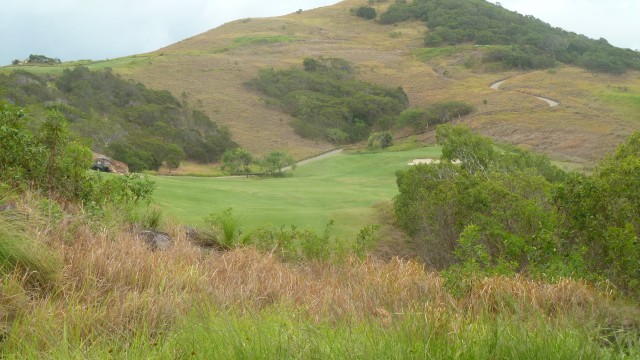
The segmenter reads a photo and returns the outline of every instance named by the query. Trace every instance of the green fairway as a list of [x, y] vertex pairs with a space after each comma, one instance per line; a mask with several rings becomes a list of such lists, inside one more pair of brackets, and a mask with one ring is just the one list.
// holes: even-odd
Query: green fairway
[[290, 225], [322, 231], [331, 218], [335, 221], [334, 235], [350, 239], [364, 226], [374, 222], [372, 206], [378, 202], [392, 199], [397, 192], [395, 171], [408, 168], [408, 163], [417, 158], [436, 158], [440, 156], [440, 148], [433, 147], [400, 152], [386, 152], [370, 154], [338, 154], [297, 167], [294, 177], [278, 178], [246, 178], [242, 177], [226, 178], [154, 177], [157, 187], [154, 200], [170, 215], [187, 224], [200, 225], [205, 215], [232, 207], [235, 214], [239, 216], [246, 231], [270, 224], [275, 226]]

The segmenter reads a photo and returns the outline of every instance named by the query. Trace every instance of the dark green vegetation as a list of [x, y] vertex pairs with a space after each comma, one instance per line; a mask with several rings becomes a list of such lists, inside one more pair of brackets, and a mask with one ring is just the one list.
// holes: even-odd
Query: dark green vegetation
[[64, 70], [61, 76], [57, 77], [35, 75], [22, 70], [16, 70], [8, 75], [0, 74], [0, 93], [8, 101], [28, 108], [35, 113], [55, 108], [69, 120], [69, 128], [78, 137], [90, 140], [91, 149], [102, 152], [128, 164], [131, 170], [136, 171], [159, 168], [163, 163], [171, 168], [177, 167], [182, 159], [189, 159], [204, 163], [217, 161], [227, 149], [237, 146], [231, 139], [229, 131], [213, 122], [201, 111], [190, 108], [186, 100], [180, 101], [167, 91], [150, 90], [140, 83], [125, 80], [113, 74], [110, 70], [92, 71], [80, 65], [71, 70]]
[[222, 161], [222, 169], [232, 175], [249, 174], [273, 176], [284, 176], [283, 170], [288, 167], [295, 168], [296, 162], [291, 155], [284, 151], [276, 150], [269, 153], [260, 158], [254, 156], [246, 150], [242, 148], [229, 149], [223, 154]]
[[375, 9], [375, 8], [365, 6], [361, 6], [363, 7], [359, 7], [356, 11], [355, 10], [356, 16], [364, 18], [368, 20], [371, 20], [376, 18], [377, 17], [377, 13]]
[[[529, 274], [535, 277], [555, 278], [562, 276], [572, 276], [590, 279], [605, 279], [624, 292], [636, 295], [640, 290], [640, 244], [637, 239], [640, 234], [640, 177], [640, 133], [635, 134], [622, 144], [615, 154], [603, 160], [592, 174], [567, 174], [553, 166], [546, 157], [511, 148], [496, 148], [490, 140], [474, 134], [463, 128], [444, 125], [437, 128], [437, 138], [442, 147], [442, 158], [445, 162], [435, 165], [421, 165], [397, 174], [400, 194], [395, 198], [395, 211], [398, 221], [424, 250], [422, 256], [431, 264], [439, 269], [449, 268], [456, 286], [465, 285], [465, 278], [482, 273], [493, 274]], [[451, 160], [459, 160], [461, 165], [451, 164]]]
[[22, 61], [16, 59], [12, 61], [12, 65], [18, 65], [22, 64], [37, 65], [60, 64], [61, 60], [57, 58], [52, 58], [42, 55], [37, 55], [31, 54], [26, 60]]
[[259, 77], [249, 82], [249, 86], [261, 91], [275, 101], [283, 110], [296, 118], [291, 124], [297, 134], [306, 138], [323, 139], [336, 144], [351, 143], [367, 139], [371, 129], [387, 129], [394, 125], [394, 118], [408, 105], [408, 98], [401, 87], [389, 88], [356, 80], [353, 66], [347, 61], [340, 59], [316, 59], [308, 58], [303, 61], [304, 69], [294, 67], [284, 70], [264, 69], [259, 72]]
[[640, 54], [633, 50], [616, 48], [603, 39], [595, 40], [551, 26], [531, 16], [524, 16], [483, 0], [414, 0], [410, 2], [396, 2], [378, 17], [382, 24], [390, 24], [412, 19], [425, 21], [430, 30], [425, 37], [424, 44], [429, 47], [467, 43], [473, 43], [477, 45], [494, 45], [485, 49], [483, 62], [499, 62], [508, 68], [527, 69], [551, 68], [557, 62], [580, 66], [596, 72], [623, 73], [631, 69], [640, 70]]
[[397, 121], [398, 125], [402, 127], [409, 127], [419, 133], [423, 132], [439, 124], [444, 124], [470, 114], [476, 109], [473, 106], [459, 101], [448, 101], [444, 102], [437, 102], [425, 109], [412, 108], [404, 111], [398, 116]]

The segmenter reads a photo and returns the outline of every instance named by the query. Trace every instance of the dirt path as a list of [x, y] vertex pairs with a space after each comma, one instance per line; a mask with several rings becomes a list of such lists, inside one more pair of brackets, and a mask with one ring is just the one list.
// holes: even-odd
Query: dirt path
[[[517, 91], [519, 92], [536, 97], [536, 98], [546, 102], [550, 107], [554, 107], [560, 105], [560, 102], [550, 99], [538, 96], [532, 95], [521, 91]], [[510, 78], [507, 78], [494, 83], [489, 87], [492, 89], [497, 90], [501, 90], [500, 87], [503, 83], [509, 79]]]
[[[300, 161], [296, 163], [296, 166], [304, 165], [305, 164], [318, 160], [341, 153], [344, 150], [341, 148], [339, 149], [335, 149], [331, 151], [320, 154]], [[282, 171], [286, 171], [291, 170], [292, 166], [289, 166], [282, 168]]]

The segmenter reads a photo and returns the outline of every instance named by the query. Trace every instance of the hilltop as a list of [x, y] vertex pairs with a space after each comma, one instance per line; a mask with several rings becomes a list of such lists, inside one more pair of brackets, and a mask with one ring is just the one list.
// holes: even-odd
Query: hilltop
[[[352, 10], [369, 4], [363, 0], [347, 0], [335, 5], [273, 18], [250, 18], [238, 20], [151, 53], [87, 64], [91, 68], [111, 67], [115, 73], [142, 83], [154, 89], [169, 90], [175, 97], [188, 99], [214, 121], [226, 125], [239, 145], [256, 154], [262, 154], [274, 149], [284, 149], [299, 158], [330, 149], [334, 145], [318, 140], [302, 139], [289, 124], [294, 118], [268, 102], [265, 95], [246, 86], [264, 68], [283, 69], [302, 66], [303, 59], [310, 57], [340, 58], [353, 63], [357, 79], [377, 84], [403, 87], [411, 107], [422, 108], [441, 101], [457, 100], [472, 104], [477, 110], [461, 121], [483, 134], [498, 140], [546, 153], [555, 159], [585, 164], [600, 158], [640, 126], [636, 114], [640, 104], [640, 73], [632, 69], [623, 75], [598, 73], [571, 65], [560, 65], [544, 70], [502, 70], [481, 65], [482, 54], [491, 46], [476, 46], [469, 42], [425, 48], [425, 33], [428, 28], [422, 20], [412, 19], [387, 25], [354, 16]], [[552, 108], [530, 93], [559, 101], [562, 105]], [[389, 2], [373, 5], [379, 15], [390, 7]], [[490, 88], [491, 84], [508, 78], [499, 91]], [[57, 67], [48, 67], [35, 69], [48, 72]]]

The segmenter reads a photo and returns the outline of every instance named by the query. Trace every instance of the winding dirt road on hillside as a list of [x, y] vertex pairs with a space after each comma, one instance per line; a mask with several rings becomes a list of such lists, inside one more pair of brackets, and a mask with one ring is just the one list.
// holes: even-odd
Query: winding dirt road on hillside
[[[550, 107], [555, 107], [561, 104], [560, 103], [560, 102], [547, 98], [529, 94], [525, 92], [520, 91], [516, 91], [518, 92], [526, 94], [532, 96], [536, 97], [536, 98], [546, 102]], [[492, 89], [497, 90], [501, 90], [500, 87], [503, 83], [510, 79], [508, 78], [507, 78], [494, 83], [489, 87]]]

